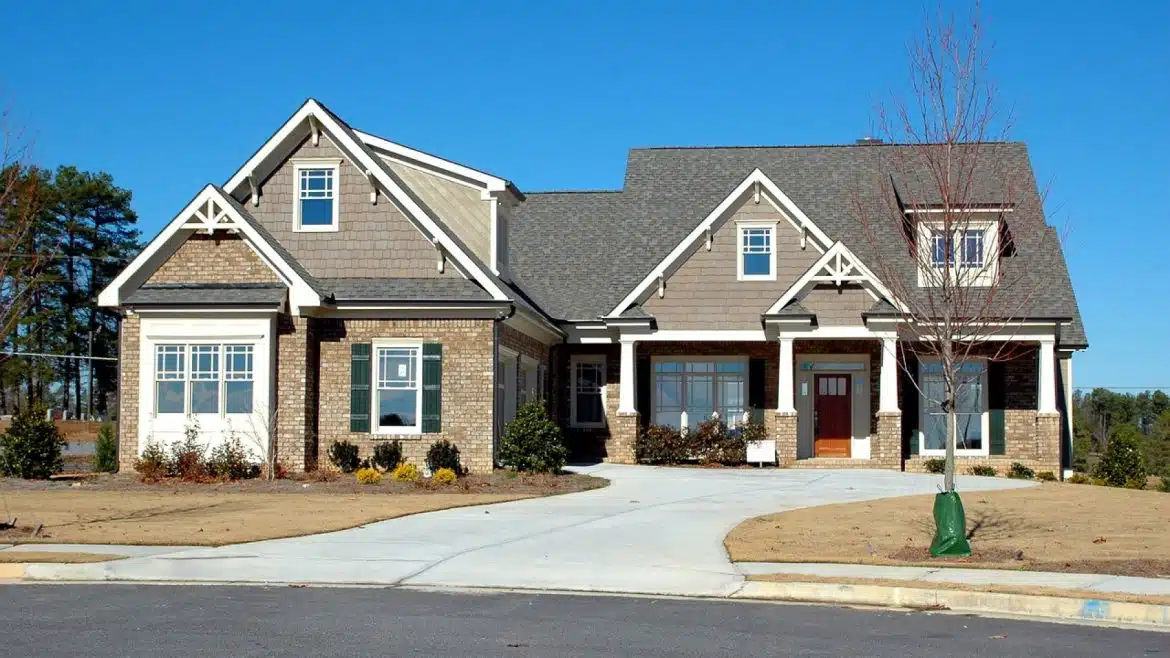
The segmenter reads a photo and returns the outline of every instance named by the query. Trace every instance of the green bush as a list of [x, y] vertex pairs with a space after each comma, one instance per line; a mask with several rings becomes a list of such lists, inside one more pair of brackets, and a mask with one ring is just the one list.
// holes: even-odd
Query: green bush
[[54, 423], [48, 419], [45, 408], [39, 405], [33, 405], [15, 415], [6, 433], [0, 437], [0, 474], [27, 479], [45, 479], [62, 470], [64, 465], [62, 451], [68, 445], [60, 436]]
[[559, 473], [567, 463], [568, 453], [560, 428], [550, 420], [542, 402], [537, 401], [523, 403], [517, 411], [515, 420], [507, 424], [501, 441], [500, 456], [502, 463], [519, 471]]
[[1091, 480], [1086, 474], [1079, 472], [1075, 472], [1074, 474], [1066, 479], [1066, 483], [1077, 484], [1091, 484]]
[[1035, 472], [1030, 468], [1018, 462], [1013, 462], [1010, 466], [1007, 475], [1008, 478], [1017, 479], [1031, 480], [1035, 478]]
[[463, 472], [460, 460], [460, 450], [453, 444], [445, 439], [434, 442], [428, 450], [425, 462], [429, 471], [433, 474], [443, 469], [448, 469], [459, 475]]
[[111, 423], [103, 423], [99, 430], [95, 446], [94, 465], [94, 472], [115, 472], [117, 468], [117, 440], [115, 428]]
[[1144, 490], [1146, 486], [1147, 482], [1145, 477], [1139, 478], [1141, 479], [1136, 478], [1132, 479], [1126, 481], [1124, 487], [1128, 489], [1140, 490]]
[[1057, 476], [1053, 472], [1049, 471], [1038, 472], [1037, 477], [1038, 481], [1039, 480], [1047, 482], [1054, 482], [1058, 480]]
[[1108, 486], [1123, 487], [1128, 481], [1144, 480], [1146, 473], [1140, 447], [1141, 437], [1140, 432], [1136, 427], [1127, 424], [1116, 427], [1111, 434], [1106, 450], [1094, 470], [1094, 476], [1104, 481]]
[[968, 472], [972, 475], [979, 476], [993, 477], [997, 475], [997, 471], [994, 467], [987, 465], [975, 465], [970, 468]]
[[380, 442], [375, 446], [372, 457], [370, 461], [372, 466], [379, 468], [384, 471], [392, 471], [398, 464], [402, 462], [402, 448], [400, 440], [393, 440]]
[[260, 466], [252, 462], [248, 453], [237, 436], [233, 433], [225, 441], [214, 447], [206, 461], [206, 468], [209, 474], [215, 477], [237, 480], [257, 477], [260, 473]]
[[343, 473], [351, 473], [357, 470], [361, 465], [358, 446], [347, 441], [334, 441], [330, 446], [328, 453], [328, 457], [331, 463]]
[[139, 458], [134, 462], [134, 470], [139, 473], [142, 480], [148, 482], [156, 482], [166, 477], [171, 470], [168, 455], [159, 443], [150, 440], [147, 444]]
[[1170, 474], [1159, 477], [1161, 478], [1157, 488], [1162, 492], [1170, 493]]
[[923, 461], [924, 469], [927, 473], [938, 474], [942, 474], [945, 472], [946, 464], [946, 460], [941, 458], [933, 458]]

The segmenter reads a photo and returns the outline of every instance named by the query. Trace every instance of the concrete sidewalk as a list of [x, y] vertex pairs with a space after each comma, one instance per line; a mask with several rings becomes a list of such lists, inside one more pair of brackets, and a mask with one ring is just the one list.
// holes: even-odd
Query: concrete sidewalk
[[905, 581], [908, 586], [925, 587], [939, 583], [976, 586], [991, 585], [1022, 587], [1039, 587], [1096, 592], [1104, 594], [1130, 594], [1138, 596], [1170, 596], [1170, 579], [1146, 578], [1105, 575], [984, 569], [912, 567], [811, 563], [737, 563], [736, 567], [744, 576], [775, 574], [845, 579], [875, 579]]

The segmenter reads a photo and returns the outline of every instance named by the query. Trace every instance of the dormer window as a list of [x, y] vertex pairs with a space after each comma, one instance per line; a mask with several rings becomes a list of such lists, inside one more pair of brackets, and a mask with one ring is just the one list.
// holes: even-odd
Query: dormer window
[[775, 223], [739, 223], [738, 228], [738, 280], [744, 281], [759, 280], [776, 281], [775, 240]]
[[985, 230], [968, 229], [962, 232], [960, 242], [960, 266], [968, 268], [982, 268], [985, 262], [984, 253], [984, 242]]
[[931, 260], [933, 267], [942, 268], [949, 264], [955, 266], [955, 249], [957, 245], [959, 258], [957, 265], [963, 268], [973, 269], [982, 268], [985, 263], [984, 243], [986, 231], [981, 229], [967, 229], [956, 233], [953, 237], [940, 230], [933, 230], [931, 234]]
[[310, 232], [315, 231], [338, 231], [339, 208], [338, 187], [339, 163], [335, 161], [327, 162], [317, 162], [306, 161], [294, 163], [295, 190], [294, 223], [296, 231]]
[[949, 272], [952, 281], [960, 285], [984, 286], [993, 283], [998, 275], [998, 220], [973, 219], [964, 221], [958, 226], [946, 228], [940, 223], [924, 221], [919, 224], [919, 253], [924, 255], [919, 262], [919, 286], [941, 286], [943, 271]]

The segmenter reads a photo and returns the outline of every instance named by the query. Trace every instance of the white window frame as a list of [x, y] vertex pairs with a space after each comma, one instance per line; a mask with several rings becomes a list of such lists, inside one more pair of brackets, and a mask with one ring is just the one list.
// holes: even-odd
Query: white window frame
[[[777, 222], [756, 222], [737, 222], [736, 238], [737, 280], [742, 281], [777, 281], [777, 276], [776, 266], [777, 238]], [[764, 275], [758, 274], [744, 274], [744, 237], [747, 230], [760, 230], [767, 229], [769, 236], [769, 273]]]
[[[423, 341], [419, 339], [398, 339], [385, 338], [372, 341], [371, 396], [371, 435], [418, 435], [422, 433], [423, 353]], [[381, 427], [379, 399], [381, 363], [380, 349], [404, 348], [416, 350], [415, 357], [415, 389], [386, 389], [390, 390], [416, 390], [415, 425], [408, 426]]]
[[[950, 277], [964, 285], [985, 286], [993, 284], [998, 277], [999, 228], [1000, 220], [973, 219], [964, 221], [952, 222], [952, 232], [950, 262], [934, 263], [934, 237], [942, 232], [944, 227], [942, 222], [920, 221], [918, 225], [918, 247], [921, 254], [927, 254], [928, 258], [918, 258], [919, 264], [918, 286], [923, 287], [939, 286], [942, 270], [949, 268]], [[967, 264], [965, 258], [966, 234], [970, 231], [982, 232], [982, 262], [974, 265]]]
[[[961, 449], [956, 446], [955, 455], [961, 457], [977, 457], [990, 455], [989, 369], [986, 358], [972, 357], [965, 360], [965, 362], [979, 362], [983, 368], [979, 376], [981, 385], [982, 397], [981, 428], [981, 448], [977, 450]], [[945, 444], [943, 449], [927, 449], [924, 429], [928, 413], [925, 395], [919, 390], [919, 413], [917, 437], [920, 456], [931, 457], [946, 456]], [[939, 359], [923, 358], [919, 361], [918, 379], [920, 388], [924, 375], [923, 366], [927, 364], [940, 365]]]
[[[606, 427], [606, 391], [607, 369], [606, 356], [602, 354], [577, 354], [570, 357], [570, 427], [584, 429], [597, 429]], [[579, 364], [596, 364], [600, 366], [601, 372], [601, 379], [599, 387], [599, 393], [601, 401], [601, 420], [597, 422], [579, 422], [577, 413], [578, 381], [578, 374], [577, 370]]]
[[[293, 228], [295, 232], [337, 232], [339, 228], [339, 212], [341, 203], [340, 182], [341, 160], [330, 158], [328, 159], [300, 159], [293, 161]], [[302, 170], [328, 169], [332, 171], [332, 220], [330, 225], [313, 225], [303, 226], [301, 222], [301, 195], [300, 182]]]
[[[180, 340], [162, 339], [152, 343], [152, 361], [154, 365], [152, 400], [150, 416], [156, 418], [160, 416], [211, 417], [222, 418], [244, 416], [254, 413], [257, 405], [255, 379], [256, 365], [255, 356], [257, 349], [256, 343], [245, 340]], [[184, 383], [183, 411], [178, 413], [159, 413], [158, 408], [159, 400], [157, 384], [163, 381], [180, 381]], [[252, 412], [227, 412], [227, 386], [228, 381], [247, 381], [252, 383]], [[195, 383], [209, 381], [217, 383], [217, 411], [195, 413], [193, 409]], [[252, 368], [239, 376], [233, 371], [233, 377], [227, 377], [227, 346], [251, 348]], [[158, 359], [160, 349], [180, 347], [183, 355], [181, 360], [182, 370], [175, 376], [160, 378]], [[212, 371], [199, 371], [194, 367], [198, 348], [213, 347], [217, 366], [214, 377], [196, 376]]]
[[[750, 359], [746, 356], [690, 356], [681, 355], [677, 356], [651, 356], [650, 381], [650, 396], [649, 403], [650, 423], [654, 423], [657, 417], [657, 394], [656, 382], [659, 374], [656, 367], [659, 363], [709, 363], [730, 362], [743, 364], [743, 382], [742, 405], [744, 411], [750, 410]], [[681, 374], [681, 402], [685, 408], [686, 401], [687, 375], [697, 375], [706, 373], [687, 373], [684, 370]], [[713, 398], [720, 396], [717, 390], [720, 373], [716, 370], [710, 373], [713, 379], [712, 384], [712, 390]], [[739, 417], [731, 418], [721, 417], [722, 421], [732, 427], [740, 425], [742, 420], [742, 412]], [[700, 423], [708, 418], [699, 418]], [[688, 412], [688, 420], [692, 420]]]

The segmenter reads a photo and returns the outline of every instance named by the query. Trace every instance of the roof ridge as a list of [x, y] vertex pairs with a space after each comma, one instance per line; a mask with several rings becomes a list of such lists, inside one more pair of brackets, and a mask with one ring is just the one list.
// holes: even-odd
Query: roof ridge
[[566, 194], [621, 194], [625, 192], [625, 189], [581, 189], [579, 190], [549, 190], [525, 192], [526, 196], [537, 195]]
[[[856, 148], [921, 146], [922, 144], [884, 142], [873, 144], [807, 144], [771, 145], [767, 144], [747, 145], [679, 145], [630, 147], [629, 151], [680, 150], [714, 150], [755, 149], [802, 149], [825, 148]], [[981, 142], [963, 142], [956, 144], [958, 146], [977, 145], [1025, 145], [1025, 142], [1018, 140], [994, 140]], [[929, 143], [935, 145], [940, 145], [944, 143]]]

